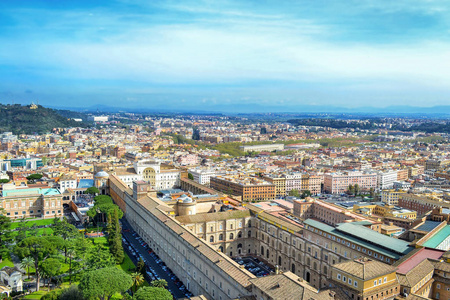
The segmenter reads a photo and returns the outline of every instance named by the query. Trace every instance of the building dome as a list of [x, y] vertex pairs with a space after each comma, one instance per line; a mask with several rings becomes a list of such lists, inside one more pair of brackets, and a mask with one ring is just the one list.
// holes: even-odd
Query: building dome
[[99, 172], [94, 175], [95, 178], [105, 178], [109, 177], [109, 174], [102, 170], [102, 171]]

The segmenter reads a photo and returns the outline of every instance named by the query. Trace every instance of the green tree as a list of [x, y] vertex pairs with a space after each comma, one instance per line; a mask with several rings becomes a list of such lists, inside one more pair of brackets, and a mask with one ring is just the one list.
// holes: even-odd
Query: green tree
[[130, 289], [133, 284], [132, 277], [122, 270], [114, 266], [90, 271], [83, 274], [80, 280], [79, 288], [82, 292], [84, 296], [89, 299], [95, 298], [99, 298], [102, 300], [111, 299], [112, 296], [117, 293], [122, 293]]
[[153, 287], [164, 288], [168, 286], [167, 281], [163, 279], [158, 279], [160, 280], [155, 280], [151, 282], [151, 284]]
[[60, 237], [56, 237], [42, 236], [40, 237], [32, 236], [26, 238], [18, 243], [15, 247], [15, 253], [21, 258], [29, 256], [33, 257], [34, 262], [34, 266], [36, 270], [36, 291], [39, 291], [40, 277], [39, 265], [49, 258], [49, 256], [56, 253], [58, 249], [61, 249], [64, 242]]
[[194, 140], [198, 140], [196, 141], [200, 140], [200, 130], [196, 127], [193, 128], [193, 132], [192, 139]]
[[143, 258], [139, 258], [138, 263], [137, 261], [136, 272], [138, 272], [144, 275], [145, 269], [145, 264], [143, 260], [141, 259]]
[[27, 274], [28, 280], [30, 277], [30, 267], [33, 267], [34, 265], [34, 261], [32, 257], [30, 256], [28, 256], [22, 259], [20, 267], [27, 270]]
[[48, 163], [50, 159], [50, 158], [45, 156], [43, 157], [42, 158], [42, 162], [44, 166], [47, 165], [48, 165]]
[[97, 189], [99, 188], [94, 187], [91, 187], [87, 188], [85, 192], [88, 194], [95, 195], [97, 195], [101, 192]]
[[7, 183], [11, 181], [8, 179], [0, 179], [0, 184], [3, 183]]
[[114, 266], [115, 264], [114, 258], [108, 250], [99, 245], [96, 245], [96, 246], [89, 249], [89, 252], [85, 261], [85, 268], [89, 270], [101, 269], [102, 268]]
[[118, 211], [114, 209], [114, 213], [112, 219], [112, 224], [111, 233], [109, 236], [110, 251], [111, 253], [114, 257], [117, 264], [119, 264], [123, 262], [124, 256], [122, 241], [121, 229], [119, 221]]
[[24, 217], [20, 219], [19, 224], [16, 228], [17, 235], [16, 233], [15, 240], [16, 242], [20, 242], [21, 241], [27, 237], [27, 232], [29, 229], [25, 217]]
[[41, 174], [35, 173], [37, 174], [32, 174], [26, 177], [26, 179], [32, 182], [36, 182], [35, 181], [40, 179], [44, 176]]
[[358, 184], [355, 184], [354, 187], [354, 192], [355, 196], [359, 195], [360, 191], [360, 188]]
[[194, 180], [194, 178], [193, 174], [189, 173], [188, 174], [188, 179], [193, 180]]
[[11, 222], [10, 218], [4, 215], [4, 210], [0, 208], [0, 261], [9, 254], [9, 250], [8, 246], [9, 244], [12, 240], [13, 239], [11, 229]]
[[85, 299], [82, 292], [80, 290], [77, 285], [71, 285], [71, 286], [67, 288], [62, 290], [60, 295], [58, 296], [58, 300], [83, 300]]
[[134, 272], [136, 273], [132, 273], [131, 276], [133, 283], [134, 288], [134, 292], [136, 292], [138, 286], [142, 284], [145, 280], [144, 281], [144, 276], [140, 273], [138, 272]]
[[304, 199], [311, 196], [311, 192], [308, 190], [304, 190], [301, 195], [301, 198]]
[[71, 245], [67, 248], [66, 253], [69, 258], [69, 284], [73, 283], [72, 282], [72, 273], [73, 269], [72, 265], [72, 261], [76, 253], [75, 249], [74, 249], [73, 245]]
[[172, 300], [173, 298], [172, 294], [166, 289], [165, 288], [151, 287], [141, 287], [135, 294], [133, 300]]
[[352, 195], [353, 193], [354, 195], [354, 186], [350, 184], [348, 187], [348, 194]]
[[80, 235], [80, 234], [77, 228], [73, 225], [69, 223], [65, 220], [61, 221], [57, 218], [55, 218], [53, 228], [53, 234], [62, 238], [65, 242], [64, 249], [65, 263], [67, 263], [67, 247], [69, 243], [69, 240], [73, 239]]
[[40, 270], [45, 274], [46, 274], [49, 279], [49, 283], [50, 285], [50, 280], [54, 277], [59, 274], [61, 267], [61, 263], [58, 259], [54, 258], [49, 258], [40, 263]]
[[293, 189], [289, 191], [288, 195], [291, 196], [295, 197], [300, 198], [301, 196], [300, 192], [296, 189]]

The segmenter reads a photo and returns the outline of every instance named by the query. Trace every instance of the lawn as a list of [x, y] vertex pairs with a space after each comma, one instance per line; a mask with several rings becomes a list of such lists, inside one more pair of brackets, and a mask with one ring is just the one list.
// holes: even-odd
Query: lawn
[[134, 263], [132, 261], [129, 256], [125, 253], [123, 254], [125, 255], [123, 263], [119, 265], [116, 266], [124, 271], [128, 273], [130, 273], [135, 267]]
[[[50, 219], [42, 219], [36, 220], [30, 219], [25, 222], [25, 225], [29, 227], [33, 226], [34, 225], [41, 226], [53, 224], [53, 220], [52, 218]], [[11, 222], [11, 229], [14, 229], [16, 228], [20, 225], [21, 221]]]
[[94, 237], [96, 238], [92, 238], [94, 244], [97, 245], [101, 245], [105, 247], [105, 248], [109, 248], [109, 245], [106, 237]]
[[[53, 233], [53, 229], [51, 228], [41, 228], [37, 229], [37, 236], [48, 235], [54, 234]], [[14, 237], [18, 234], [18, 231], [13, 231], [12, 234], [13, 238]], [[31, 231], [27, 231], [27, 237], [30, 237], [31, 235]]]
[[43, 296], [49, 292], [45, 291], [41, 291], [41, 290], [37, 292], [34, 292], [31, 294], [25, 296], [21, 299], [41, 299], [42, 297]]
[[3, 258], [3, 260], [0, 264], [0, 269], [1, 269], [5, 266], [14, 267], [14, 265], [12, 261], [8, 258]]

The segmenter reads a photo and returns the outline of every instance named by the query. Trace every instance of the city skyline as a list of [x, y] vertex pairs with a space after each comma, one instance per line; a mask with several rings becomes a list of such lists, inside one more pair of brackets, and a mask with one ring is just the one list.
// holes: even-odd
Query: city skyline
[[213, 110], [221, 107], [259, 104], [260, 111], [308, 106], [344, 108], [402, 106], [440, 106], [448, 103], [450, 77], [447, 58], [450, 52], [448, 37], [449, 25], [448, 1], [407, 2], [369, 1], [342, 2], [268, 1], [263, 4], [251, 1], [167, 2], [114, 1], [106, 3], [82, 1], [74, 3], [48, 3], [44, 1], [29, 1], [18, 4], [13, 2], [1, 2], [0, 43], [5, 46], [0, 49], [0, 103], [27, 103], [38, 100], [41, 104], [63, 107], [81, 107], [97, 105], [138, 108], [194, 109]]

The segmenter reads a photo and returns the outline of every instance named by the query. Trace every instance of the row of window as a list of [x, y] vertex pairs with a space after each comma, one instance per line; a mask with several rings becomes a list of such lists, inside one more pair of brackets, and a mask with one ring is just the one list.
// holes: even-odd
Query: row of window
[[[22, 211], [22, 215], [26, 215], [26, 211]], [[34, 214], [34, 211], [32, 210], [30, 210], [30, 214]], [[19, 213], [18, 212], [14, 212], [14, 215], [19, 215]], [[9, 212], [7, 212], [7, 216], [9, 216], [12, 214]], [[46, 211], [46, 214], [49, 215], [50, 213], [50, 211]], [[41, 210], [37, 210], [37, 213], [41, 213]], [[60, 214], [61, 212], [61, 210], [58, 210], [57, 213]], [[55, 211], [51, 211], [51, 214], [55, 214]]]
[[[347, 278], [345, 275], [341, 276], [342, 275], [338, 273], [337, 275], [337, 279], [340, 280], [341, 280], [345, 283], [349, 283], [347, 284], [352, 285], [352, 280], [351, 278]], [[358, 287], [358, 281], [354, 280], [353, 283], [354, 287]]]

